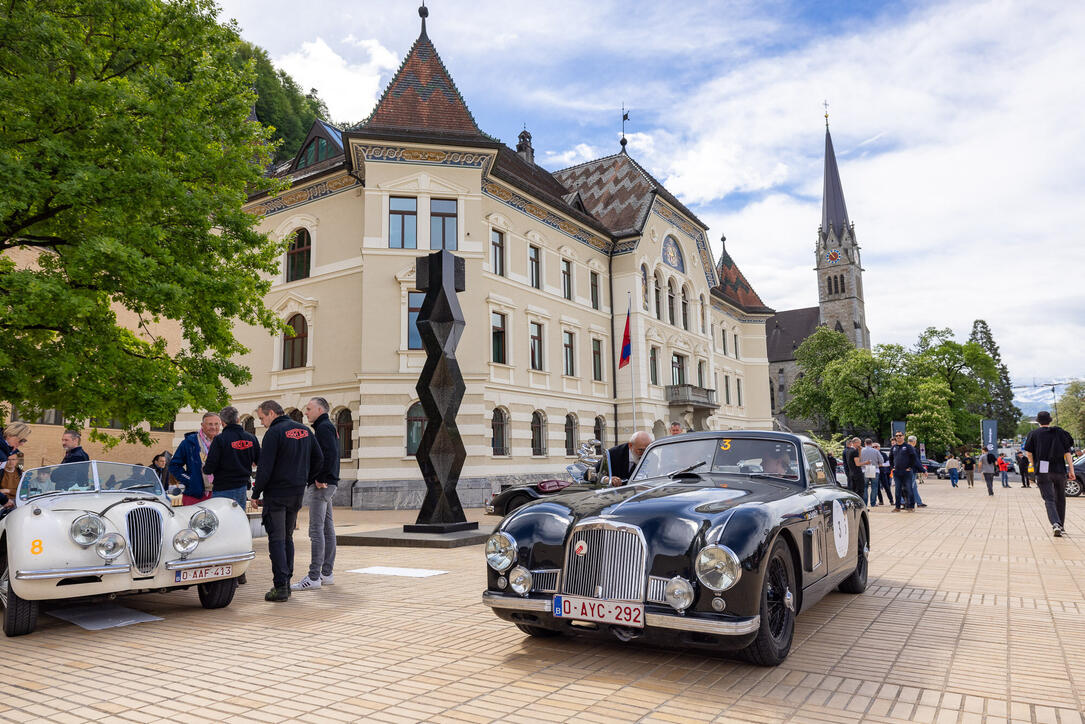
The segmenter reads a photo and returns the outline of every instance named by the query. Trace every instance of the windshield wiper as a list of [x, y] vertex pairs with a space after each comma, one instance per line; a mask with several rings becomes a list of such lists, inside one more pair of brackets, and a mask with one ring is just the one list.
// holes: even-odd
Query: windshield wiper
[[125, 487], [124, 490], [136, 490], [152, 488], [157, 487], [157, 484], [146, 483], [142, 484], [138, 484]]
[[706, 464], [706, 461], [702, 460], [685, 468], [678, 470], [668, 474], [668, 477], [672, 478], [672, 479], [681, 474], [693, 471], [693, 470]]

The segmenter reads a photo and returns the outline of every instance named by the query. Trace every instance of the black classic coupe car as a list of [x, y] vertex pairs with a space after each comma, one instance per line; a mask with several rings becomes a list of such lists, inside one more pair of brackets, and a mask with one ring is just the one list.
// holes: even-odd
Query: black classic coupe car
[[870, 532], [863, 500], [838, 483], [821, 448], [804, 436], [764, 431], [694, 433], [651, 443], [627, 485], [554, 495], [525, 504], [505, 518], [485, 545], [488, 579], [482, 603], [532, 637], [573, 634], [738, 651], [749, 660], [760, 665], [778, 665], [790, 652], [796, 615], [836, 588], [848, 593], [862, 593], [866, 587]]

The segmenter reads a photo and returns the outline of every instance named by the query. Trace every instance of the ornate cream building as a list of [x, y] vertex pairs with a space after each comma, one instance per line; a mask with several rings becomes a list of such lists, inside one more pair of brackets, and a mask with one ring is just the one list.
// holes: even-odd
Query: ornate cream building
[[[771, 314], [726, 254], [715, 264], [704, 224], [626, 153], [624, 139], [619, 153], [554, 173], [535, 165], [530, 133], [522, 132], [515, 151], [480, 130], [428, 36], [423, 16], [422, 31], [367, 121], [343, 131], [317, 121], [294, 159], [273, 172], [292, 181], [291, 189], [277, 197], [253, 196], [249, 209], [262, 217], [261, 230], [291, 243], [266, 303], [294, 328], [294, 335], [272, 339], [264, 329], [240, 328], [237, 335], [251, 351], [240, 361], [252, 370], [253, 381], [233, 391], [234, 403], [247, 414], [263, 399], [274, 398], [295, 415], [314, 394], [328, 398], [341, 433], [342, 477], [338, 502], [363, 508], [419, 505], [424, 489], [413, 454], [425, 423], [414, 387], [425, 359], [414, 323], [422, 294], [415, 291], [415, 259], [435, 249], [449, 249], [466, 260], [466, 290], [458, 296], [468, 323], [456, 353], [468, 388], [457, 420], [469, 455], [458, 488], [464, 505], [477, 505], [502, 483], [560, 477], [580, 442], [597, 436], [612, 446], [640, 428], [662, 435], [672, 419], [690, 429], [771, 428], [765, 322]], [[627, 307], [631, 307], [632, 364], [617, 370]], [[187, 413], [177, 420], [178, 435], [197, 426], [199, 415]]]

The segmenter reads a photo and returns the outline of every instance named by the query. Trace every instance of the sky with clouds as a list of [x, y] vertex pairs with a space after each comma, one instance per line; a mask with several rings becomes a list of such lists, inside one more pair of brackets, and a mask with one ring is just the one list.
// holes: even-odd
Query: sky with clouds
[[[525, 124], [532, 134], [538, 162], [552, 170], [618, 151], [621, 104], [630, 112], [628, 151], [708, 224], [717, 258], [723, 233], [729, 252], [767, 305], [780, 310], [817, 304], [813, 246], [820, 217], [824, 138], [823, 102], [826, 98], [847, 206], [862, 248], [868, 326], [875, 343], [911, 344], [926, 326], [948, 326], [965, 339], [976, 317], [989, 321], [1016, 384], [1085, 376], [1085, 239], [1085, 42], [1085, 4], [1062, 2], [896, 2], [758, 0], [678, 3], [553, 0], [541, 4], [500, 0], [431, 0], [428, 33], [482, 129], [511, 145]], [[302, 6], [283, 0], [220, 0], [223, 17], [236, 19], [245, 38], [267, 49], [275, 64], [326, 101], [334, 123], [364, 120], [420, 30], [416, 3], [399, 0], [310, 0]]]

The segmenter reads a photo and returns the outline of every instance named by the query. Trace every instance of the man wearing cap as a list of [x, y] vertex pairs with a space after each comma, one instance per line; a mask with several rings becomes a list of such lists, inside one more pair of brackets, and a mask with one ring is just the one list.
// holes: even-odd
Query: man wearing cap
[[1031, 432], [1025, 442], [1024, 449], [1034, 468], [1037, 486], [1041, 493], [1052, 529], [1054, 537], [1061, 537], [1064, 533], [1066, 511], [1065, 486], [1067, 478], [1075, 480], [1076, 476], [1072, 460], [1073, 441], [1069, 433], [1057, 426], [1051, 426], [1051, 414], [1047, 411], [1041, 411], [1036, 417], [1039, 427]]

